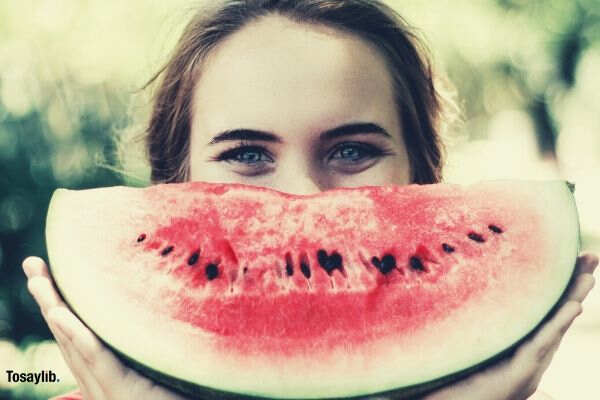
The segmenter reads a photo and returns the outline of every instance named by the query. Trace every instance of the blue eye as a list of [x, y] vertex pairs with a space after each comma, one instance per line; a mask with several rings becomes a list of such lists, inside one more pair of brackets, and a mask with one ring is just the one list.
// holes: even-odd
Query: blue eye
[[354, 143], [347, 143], [336, 147], [336, 148], [329, 158], [332, 160], [344, 162], [355, 163], [381, 155], [382, 151], [375, 147], [371, 145]]
[[342, 159], [350, 161], [355, 161], [359, 159], [363, 156], [361, 149], [355, 148], [357, 147], [352, 147], [348, 146], [341, 149], [335, 152], [332, 156], [333, 159]]
[[218, 161], [231, 161], [249, 165], [254, 165], [266, 162], [273, 162], [272, 158], [263, 147], [259, 146], [242, 145], [226, 151], [218, 156]]

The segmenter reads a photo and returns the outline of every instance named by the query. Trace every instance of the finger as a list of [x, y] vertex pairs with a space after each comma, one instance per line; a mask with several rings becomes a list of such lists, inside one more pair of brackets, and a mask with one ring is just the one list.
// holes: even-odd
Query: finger
[[125, 378], [128, 370], [122, 364], [99, 340], [92, 331], [88, 328], [73, 314], [67, 310], [58, 308], [51, 311], [55, 323], [59, 324], [63, 333], [72, 344], [73, 349], [77, 354], [73, 355], [74, 359], [79, 359], [83, 360], [90, 371], [95, 381], [99, 382], [106, 394], [110, 393], [111, 387], [110, 382], [118, 382]]
[[64, 303], [56, 291], [50, 280], [46, 265], [40, 258], [34, 257], [30, 257], [23, 261], [23, 266], [25, 273], [29, 278], [27, 283], [28, 289], [38, 304], [43, 315], [50, 329], [54, 336], [65, 361], [73, 373], [84, 398], [88, 399], [100, 399], [101, 393], [99, 386], [92, 378], [84, 363], [73, 350], [72, 345], [58, 326], [51, 318], [57, 308], [69, 312]]
[[67, 310], [61, 309], [54, 309], [52, 313], [53, 322], [57, 324], [66, 337], [74, 344], [76, 349], [78, 350], [89, 365], [93, 368], [97, 363], [96, 355], [103, 351], [103, 346], [90, 330], [74, 315]]
[[581, 274], [586, 273], [593, 274], [598, 265], [598, 257], [594, 254], [588, 253], [578, 257], [576, 265], [576, 273]]
[[589, 273], [583, 273], [577, 277], [575, 281], [572, 286], [567, 293], [565, 302], [572, 301], [576, 301], [581, 303], [584, 300], [595, 284], [595, 279], [593, 275]]
[[50, 282], [46, 264], [43, 260], [37, 257], [29, 257], [23, 261], [23, 268], [28, 280], [27, 285], [30, 292], [38, 304], [42, 314], [47, 323], [49, 328], [53, 335], [66, 363], [76, 379], [79, 389], [85, 399], [92, 399], [101, 398], [97, 389], [89, 390], [89, 372], [84, 368], [83, 363], [74, 356], [72, 346], [61, 331], [48, 315], [53, 310], [59, 307], [66, 309], [66, 306]]
[[72, 373], [77, 383], [79, 389], [85, 398], [89, 398], [89, 395], [81, 376], [86, 373], [77, 364], [73, 359], [72, 349], [68, 340], [50, 317], [47, 321], [48, 326], [54, 337], [55, 341], [61, 352], [62, 356]]
[[82, 376], [82, 384], [91, 392], [90, 398], [97, 398], [99, 392], [106, 399], [127, 398], [133, 398], [129, 395], [136, 390], [143, 394], [152, 393], [151, 399], [185, 399], [175, 395], [170, 391], [141, 376], [136, 372], [125, 367], [118, 358], [103, 345], [94, 334], [75, 315], [64, 309], [53, 309], [49, 317], [55, 324], [60, 326], [61, 334], [68, 343], [67, 351], [74, 367], [85, 372]]
[[41, 258], [37, 257], [30, 256], [25, 259], [22, 263], [23, 270], [28, 278], [35, 276], [42, 276], [49, 277], [48, 269], [46, 264]]
[[547, 322], [541, 328], [530, 341], [526, 343], [519, 349], [519, 353], [523, 352], [523, 355], [536, 364], [551, 359], [552, 351], [556, 349], [558, 344], [574, 320], [582, 312], [582, 307], [580, 303], [575, 301], [568, 301], [562, 305], [554, 316]]
[[66, 304], [64, 303], [47, 277], [37, 275], [29, 279], [27, 283], [28, 289], [38, 304], [45, 319], [48, 312], [51, 308], [58, 307], [67, 308]]
[[80, 390], [84, 399], [102, 399], [106, 398], [102, 388], [98, 381], [94, 376], [87, 363], [80, 355], [72, 341], [62, 328], [62, 316], [58, 315], [52, 310], [49, 316], [49, 325], [55, 336], [66, 361], [73, 372]]
[[[583, 288], [577, 288], [580, 276], [587, 274], [593, 274], [594, 271], [598, 264], [598, 257], [592, 254], [585, 254], [577, 258], [577, 259], [574, 271], [570, 281], [565, 291], [565, 294], [561, 301], [561, 305], [572, 299], [580, 298], [583, 292]], [[588, 294], [586, 292], [583, 298]]]

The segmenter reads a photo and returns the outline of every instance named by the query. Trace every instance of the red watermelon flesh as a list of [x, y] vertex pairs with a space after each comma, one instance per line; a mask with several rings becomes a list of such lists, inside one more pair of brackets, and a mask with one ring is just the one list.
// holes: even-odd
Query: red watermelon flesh
[[557, 302], [570, 277], [578, 249], [578, 224], [572, 196], [565, 182], [493, 182], [464, 187], [455, 185], [393, 186], [339, 189], [310, 196], [294, 196], [252, 186], [197, 183], [160, 185], [144, 189], [118, 187], [81, 191], [56, 191], [48, 214], [47, 239], [52, 274], [67, 303], [105, 342], [136, 364], [157, 372], [157, 377], [230, 392], [271, 397], [300, 398], [346, 397], [406, 388], [438, 380], [485, 362], [526, 336]]

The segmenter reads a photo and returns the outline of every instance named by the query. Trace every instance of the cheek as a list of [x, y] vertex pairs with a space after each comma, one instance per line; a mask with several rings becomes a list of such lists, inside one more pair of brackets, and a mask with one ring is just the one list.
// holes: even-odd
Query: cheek
[[229, 182], [234, 183], [237, 181], [232, 180], [233, 176], [231, 176], [226, 169], [220, 167], [214, 162], [208, 162], [200, 157], [190, 154], [190, 181], [201, 181], [213, 183], [222, 182]]

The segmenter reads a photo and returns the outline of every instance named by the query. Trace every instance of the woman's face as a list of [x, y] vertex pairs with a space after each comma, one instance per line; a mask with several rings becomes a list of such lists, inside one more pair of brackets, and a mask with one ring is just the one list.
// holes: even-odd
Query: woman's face
[[407, 153], [402, 136], [401, 125], [394, 100], [392, 80], [382, 56], [366, 41], [330, 28], [297, 23], [280, 16], [268, 16], [248, 25], [225, 40], [212, 50], [204, 65], [194, 93], [192, 117], [190, 163], [191, 180], [251, 184], [296, 194], [309, 194], [338, 187], [409, 183], [410, 175]]

